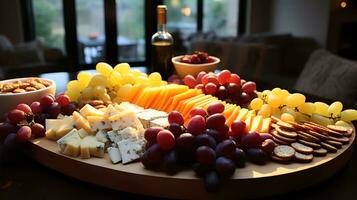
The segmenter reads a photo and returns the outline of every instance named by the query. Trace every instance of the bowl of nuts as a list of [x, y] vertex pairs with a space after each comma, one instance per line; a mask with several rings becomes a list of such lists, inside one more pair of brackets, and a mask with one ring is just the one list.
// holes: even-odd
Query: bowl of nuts
[[207, 72], [211, 72], [215, 70], [220, 62], [220, 59], [216, 57], [208, 55], [208, 53], [204, 52], [196, 51], [191, 55], [185, 55], [177, 56], [172, 58], [172, 63], [173, 63], [177, 73], [181, 78], [183, 78], [187, 75], [191, 75], [195, 77], [199, 72], [203, 71]]
[[49, 79], [33, 77], [29, 77], [27, 78], [21, 78], [11, 79], [0, 81], [0, 114], [2, 115], [9, 110], [13, 109], [17, 105], [21, 103], [31, 104], [34, 101], [38, 101], [43, 95], [50, 94], [54, 95], [56, 91], [56, 85], [54, 81]]

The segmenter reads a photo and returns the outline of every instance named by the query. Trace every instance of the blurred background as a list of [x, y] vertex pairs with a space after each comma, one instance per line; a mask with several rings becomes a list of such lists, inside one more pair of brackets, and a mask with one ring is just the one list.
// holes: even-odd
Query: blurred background
[[[105, 61], [110, 63], [127, 62], [134, 66], [150, 66], [150, 38], [156, 30], [156, 5], [165, 4], [168, 8], [168, 29], [175, 39], [175, 55], [191, 53], [196, 50], [206, 51], [210, 54], [221, 58], [221, 68], [227, 68], [244, 78], [264, 83], [298, 89], [308, 93], [317, 93], [325, 96], [334, 87], [336, 92], [326, 96], [339, 97], [338, 91], [348, 86], [346, 100], [357, 93], [357, 87], [352, 78], [357, 75], [357, 5], [357, 0], [196, 0], [1, 0], [0, 5], [0, 78], [4, 79], [9, 77], [60, 71], [76, 71], [84, 69], [93, 69], [97, 61]], [[338, 82], [339, 87], [330, 84]], [[344, 83], [340, 83], [343, 78]]]

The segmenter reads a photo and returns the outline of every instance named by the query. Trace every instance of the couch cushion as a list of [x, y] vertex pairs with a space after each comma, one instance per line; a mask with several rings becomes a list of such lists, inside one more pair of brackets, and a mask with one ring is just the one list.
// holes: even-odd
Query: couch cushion
[[305, 67], [300, 75], [295, 87], [298, 90], [306, 93], [331, 99], [332, 100], [340, 100], [350, 104], [350, 105], [354, 105], [357, 100], [357, 83], [356, 79], [357, 75], [357, 62], [353, 62], [343, 58], [337, 56], [327, 51], [322, 49], [318, 49], [311, 55]]

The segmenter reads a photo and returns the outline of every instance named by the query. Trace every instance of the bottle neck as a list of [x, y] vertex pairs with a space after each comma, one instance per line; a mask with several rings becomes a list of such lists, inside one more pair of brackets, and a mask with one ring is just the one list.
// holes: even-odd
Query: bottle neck
[[167, 32], [167, 28], [166, 24], [158, 24], [157, 27], [157, 32]]

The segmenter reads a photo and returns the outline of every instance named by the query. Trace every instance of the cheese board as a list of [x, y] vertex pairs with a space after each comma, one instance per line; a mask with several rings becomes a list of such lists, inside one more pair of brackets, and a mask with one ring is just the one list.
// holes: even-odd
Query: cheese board
[[42, 164], [61, 173], [86, 182], [121, 191], [145, 195], [169, 198], [182, 199], [195, 199], [202, 198], [206, 199], [225, 198], [251, 198], [264, 197], [272, 195], [296, 190], [316, 184], [328, 178], [344, 167], [351, 157], [355, 139], [355, 133], [350, 138], [350, 143], [346, 145], [335, 154], [329, 154], [324, 157], [317, 157], [310, 163], [295, 163], [283, 164], [274, 162], [270, 162], [265, 165], [258, 165], [247, 163], [246, 167], [236, 171], [232, 178], [226, 182], [218, 193], [209, 193], [204, 189], [202, 179], [195, 177], [193, 170], [185, 170], [173, 176], [167, 175], [165, 173], [146, 170], [140, 162], [137, 162], [125, 165], [121, 164], [113, 165], [109, 159], [93, 158], [84, 160], [79, 158], [74, 158], [60, 154], [59, 149], [56, 142], [44, 138], [34, 139], [27, 146], [26, 151], [28, 155]]

